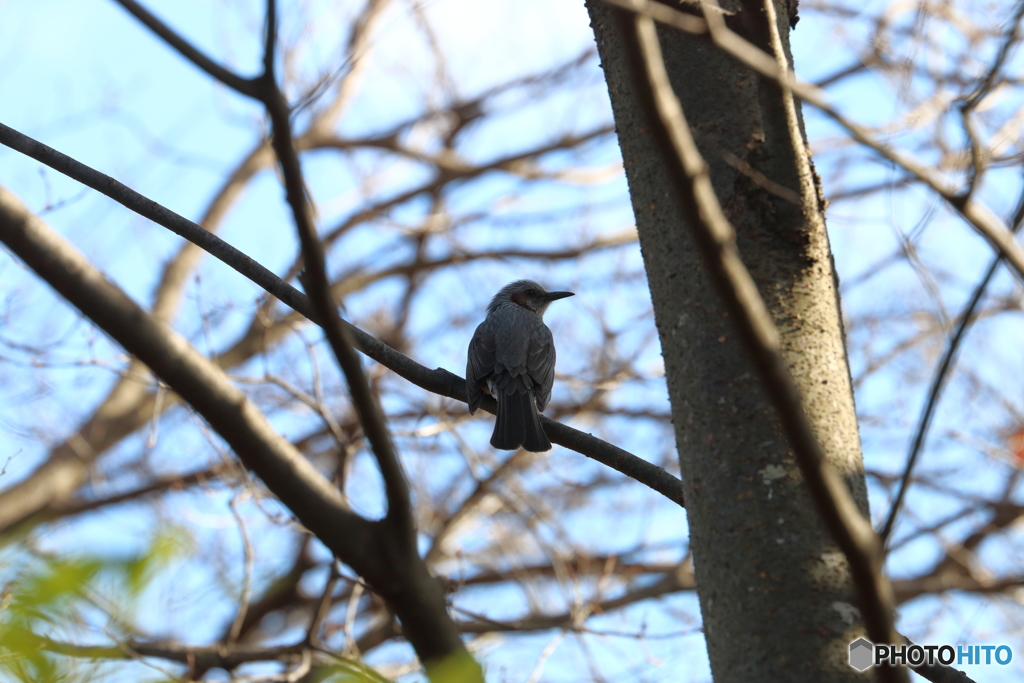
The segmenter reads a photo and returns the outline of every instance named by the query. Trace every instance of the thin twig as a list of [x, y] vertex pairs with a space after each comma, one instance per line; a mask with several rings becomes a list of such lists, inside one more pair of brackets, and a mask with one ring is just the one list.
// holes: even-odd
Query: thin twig
[[123, 8], [134, 16], [148, 28], [189, 61], [220, 82], [241, 93], [253, 97], [256, 90], [254, 80], [241, 77], [215, 62], [139, 4], [133, 0], [116, 0]]
[[963, 195], [965, 199], [970, 197], [981, 183], [985, 171], [986, 153], [975, 125], [973, 115], [977, 106], [985, 96], [989, 94], [1012, 49], [1019, 39], [1019, 34], [1024, 16], [1024, 0], [1018, 3], [1016, 11], [1010, 21], [1010, 29], [986, 75], [972, 93], [965, 98], [960, 108], [963, 127], [968, 140], [972, 167], [967, 188]]
[[146, 485], [136, 489], [104, 498], [92, 500], [70, 500], [57, 505], [52, 505], [42, 513], [43, 519], [48, 520], [81, 514], [105, 507], [132, 501], [156, 493], [164, 492], [169, 489], [183, 489], [197, 484], [201, 484], [218, 477], [228, 468], [222, 464], [217, 464], [206, 469], [184, 475], [173, 475], [157, 479]]
[[1012, 49], [1020, 38], [1020, 33], [1024, 16], [1024, 2], [1019, 2], [1016, 11], [1007, 23], [1011, 27], [999, 49], [996, 57], [985, 76], [974, 91], [965, 98], [964, 106], [973, 109], [994, 87], [995, 81], [1006, 62]]
[[343, 651], [344, 656], [351, 657], [357, 657], [361, 656], [355, 636], [355, 623], [360, 599], [364, 591], [363, 584], [359, 582], [353, 583], [347, 607], [344, 627], [345, 643]]
[[320, 647], [320, 632], [323, 624], [331, 609], [333, 594], [341, 575], [338, 569], [337, 559], [331, 562], [331, 570], [323, 592], [315, 610], [306, 634], [306, 640], [312, 647]]
[[[961, 343], [970, 327], [976, 319], [975, 312], [983, 297], [990, 282], [1004, 258], [1001, 253], [995, 256], [959, 317], [959, 323], [946, 348], [938, 364], [928, 392], [926, 401], [919, 418], [905, 466], [901, 477], [897, 494], [892, 503], [879, 534], [883, 544], [888, 544], [898, 515], [900, 511], [917, 460], [923, 448], [932, 419], [948, 375], [952, 368]], [[1012, 221], [1012, 232], [1016, 234], [1024, 223], [1024, 192], [1022, 194]]]
[[[255, 562], [255, 553], [243, 518], [237, 508], [239, 496], [235, 495], [229, 502], [229, 507], [238, 526], [243, 544], [244, 566], [242, 589], [239, 601], [239, 607], [234, 620], [228, 633], [227, 642], [229, 646], [236, 643], [241, 633], [245, 621], [251, 598], [253, 574]], [[244, 497], [247, 489], [243, 489], [240, 495]]]
[[428, 562], [438, 559], [441, 555], [444, 544], [448, 537], [460, 522], [480, 504], [492, 490], [494, 484], [502, 479], [511, 471], [517, 468], [529, 458], [528, 451], [518, 450], [509, 457], [488, 476], [478, 482], [475, 488], [443, 522], [440, 528], [435, 532], [430, 546], [424, 556]]
[[557, 633], [549, 642], [542, 651], [538, 657], [534, 667], [526, 683], [538, 683], [548, 660], [552, 656], [559, 645], [566, 636], [566, 632], [563, 630]]
[[[813, 171], [810, 166], [810, 154], [806, 146], [792, 90], [785, 82], [780, 81], [779, 85], [782, 92], [782, 101], [789, 135], [799, 182], [800, 196], [800, 204], [807, 220], [820, 222], [821, 209], [818, 205], [817, 194], [814, 185]], [[788, 72], [790, 66], [782, 42], [781, 35], [779, 31], [775, 9], [775, 0], [763, 0], [770, 41], [778, 67], [781, 72]], [[717, 7], [717, 0], [710, 0], [711, 7]]]

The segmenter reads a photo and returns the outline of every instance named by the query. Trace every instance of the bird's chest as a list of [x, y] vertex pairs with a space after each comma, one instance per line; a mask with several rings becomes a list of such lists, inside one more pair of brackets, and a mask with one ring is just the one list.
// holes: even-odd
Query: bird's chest
[[552, 335], [541, 319], [533, 312], [515, 305], [511, 305], [495, 311], [487, 320], [488, 333], [495, 334], [495, 361], [508, 368], [518, 367], [526, 364], [531, 345], [542, 343]]

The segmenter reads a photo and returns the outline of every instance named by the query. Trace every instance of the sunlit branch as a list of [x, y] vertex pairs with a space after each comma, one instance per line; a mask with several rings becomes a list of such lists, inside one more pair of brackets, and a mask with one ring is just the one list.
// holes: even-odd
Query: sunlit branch
[[962, 195], [962, 201], [968, 200], [980, 184], [986, 168], [986, 154], [974, 121], [974, 114], [978, 105], [990, 92], [1012, 49], [1018, 43], [1024, 11], [1024, 1], [1020, 1], [1009, 23], [1010, 27], [986, 75], [975, 90], [965, 98], [960, 108], [963, 127], [968, 140], [972, 167], [967, 188]]

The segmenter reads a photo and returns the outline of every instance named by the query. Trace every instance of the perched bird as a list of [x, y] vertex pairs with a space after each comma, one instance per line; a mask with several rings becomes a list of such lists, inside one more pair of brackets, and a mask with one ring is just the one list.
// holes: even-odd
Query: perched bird
[[506, 285], [491, 299], [485, 320], [478, 326], [469, 344], [466, 376], [469, 408], [471, 415], [478, 409], [482, 391], [487, 391], [497, 399], [497, 419], [490, 443], [495, 449], [514, 450], [522, 446], [526, 451], [539, 452], [550, 450], [551, 444], [540, 423], [538, 412], [543, 410], [550, 398], [553, 382], [556, 355], [551, 332], [541, 318], [552, 301], [575, 295], [571, 292], [547, 292], [538, 283], [528, 280], [519, 280]]

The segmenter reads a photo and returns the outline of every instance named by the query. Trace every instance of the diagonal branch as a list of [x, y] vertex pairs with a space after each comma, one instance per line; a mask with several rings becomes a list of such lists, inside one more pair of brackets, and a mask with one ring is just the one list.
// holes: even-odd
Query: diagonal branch
[[348, 509], [339, 493], [293, 445], [276, 433], [256, 406], [224, 376], [214, 363], [194, 350], [181, 336], [155, 320], [70, 245], [24, 207], [11, 193], [0, 187], [0, 240], [54, 289], [148, 367], [190, 405], [222, 436], [246, 466], [254, 471], [302, 523], [338, 555], [362, 565], [372, 524]]
[[134, 0], [114, 0], [185, 58], [212, 77], [223, 84], [242, 94], [253, 97], [256, 90], [254, 80], [244, 78], [218, 64]]
[[458, 631], [446, 610], [444, 593], [419, 556], [414, 542], [412, 547], [396, 535], [387, 520], [372, 522], [350, 511], [339, 491], [290, 443], [277, 434], [257, 407], [223, 375], [214, 363], [197, 352], [182, 337], [154, 319], [58, 235], [25, 208], [10, 192], [0, 188], [0, 240], [54, 289], [147, 366], [183, 400], [190, 404], [232, 448], [242, 462], [257, 474], [280, 501], [341, 560], [365, 578], [401, 620], [404, 634], [428, 667], [438, 663], [441, 674], [453, 667], [465, 675], [478, 665], [467, 654]]
[[[318, 325], [320, 319], [308, 297], [263, 266], [207, 230], [131, 189], [114, 179], [50, 147], [0, 123], [0, 143], [27, 155], [101, 193], [131, 210], [193, 243], [259, 286], [295, 311]], [[654, 490], [680, 505], [684, 505], [681, 481], [666, 470], [601, 439], [541, 416], [545, 431], [553, 442], [612, 468]], [[410, 382], [430, 392], [463, 402], [468, 399], [464, 379], [442, 368], [429, 369], [353, 325], [343, 321], [361, 352]], [[494, 415], [497, 406], [491, 397], [483, 396], [482, 409]]]
[[[925, 405], [920, 415], [896, 496], [891, 505], [879, 535], [883, 543], [887, 543], [890, 539], [896, 520], [901, 508], [918, 457], [923, 448], [932, 419], [947, 378], [952, 368], [961, 343], [970, 327], [976, 319], [975, 312], [987, 290], [988, 286], [1003, 260], [1003, 254], [997, 254], [975, 289], [966, 307], [959, 317], [960, 322], [950, 339], [938, 364], [929, 389]], [[1012, 223], [1012, 232], [1016, 234], [1024, 223], [1024, 194], [1021, 195]]]
[[1013, 48], [1019, 40], [1019, 36], [1024, 15], [1024, 1], [1019, 0], [1015, 11], [1009, 22], [1010, 27], [997, 54], [986, 75], [974, 91], [963, 100], [960, 109], [963, 127], [968, 141], [972, 168], [968, 181], [968, 185], [962, 196], [964, 200], [968, 199], [979, 185], [986, 170], [986, 152], [979, 137], [973, 116], [978, 105], [991, 91]]

